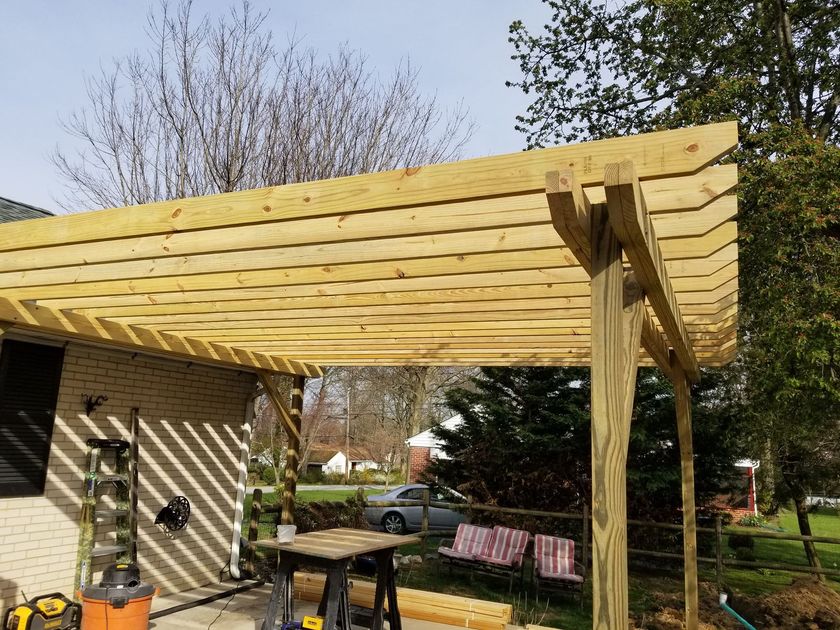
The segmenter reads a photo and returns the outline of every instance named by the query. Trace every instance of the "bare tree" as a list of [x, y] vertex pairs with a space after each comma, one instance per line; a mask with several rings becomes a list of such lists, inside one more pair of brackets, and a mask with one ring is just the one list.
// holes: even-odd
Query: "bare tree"
[[455, 159], [473, 131], [461, 104], [446, 112], [434, 96], [424, 95], [418, 87], [417, 72], [406, 62], [396, 67], [388, 80], [378, 79], [362, 54], [343, 47], [325, 59], [292, 39], [279, 49], [266, 22], [267, 14], [254, 11], [247, 1], [215, 21], [193, 16], [191, 0], [183, 0], [175, 9], [165, 2], [148, 19], [149, 52], [125, 57], [87, 82], [88, 105], [62, 121], [66, 131], [82, 141], [82, 148], [69, 152], [57, 148], [52, 159], [69, 186], [65, 208], [98, 206], [113, 207], [378, 171]]

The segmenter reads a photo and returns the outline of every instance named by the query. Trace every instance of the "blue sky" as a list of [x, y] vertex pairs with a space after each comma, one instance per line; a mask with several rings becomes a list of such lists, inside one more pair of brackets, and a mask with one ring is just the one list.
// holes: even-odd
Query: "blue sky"
[[[524, 111], [529, 99], [517, 89], [504, 87], [505, 81], [518, 79], [518, 66], [509, 58], [513, 49], [507, 41], [509, 22], [519, 18], [534, 30], [547, 21], [548, 9], [538, 0], [427, 0], [420, 2], [389, 0], [252, 0], [257, 9], [270, 9], [269, 26], [280, 40], [293, 33], [321, 53], [328, 54], [344, 42], [366, 54], [372, 66], [385, 76], [405, 57], [420, 70], [420, 81], [424, 91], [437, 94], [442, 104], [451, 105], [463, 100], [478, 127], [463, 156], [471, 157], [516, 151], [524, 148], [524, 136], [513, 129], [516, 115]], [[7, 1], [0, 3], [0, 177], [0, 196], [56, 210], [56, 199], [64, 198], [64, 185], [48, 158], [55, 147], [72, 148], [75, 141], [62, 130], [58, 119], [85, 105], [85, 79], [129, 52], [146, 49], [145, 23], [148, 9], [158, 2], [103, 0], [51, 1], [47, 0]], [[220, 13], [229, 9], [230, 1], [195, 0], [196, 12]]]

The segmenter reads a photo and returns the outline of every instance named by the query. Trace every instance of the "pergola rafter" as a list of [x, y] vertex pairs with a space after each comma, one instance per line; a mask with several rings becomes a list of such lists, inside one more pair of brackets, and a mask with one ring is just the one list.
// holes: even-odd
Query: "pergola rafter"
[[[598, 487], [592, 513], [603, 525], [594, 528], [596, 624], [621, 628], [626, 621], [626, 571], [611, 562], [624, 556], [620, 533], [624, 523], [623, 470], [636, 365], [658, 365], [677, 385], [684, 472], [688, 478], [690, 418], [687, 413], [688, 381], [698, 380], [700, 367], [725, 365], [735, 357], [738, 280], [736, 166], [716, 163], [738, 145], [736, 123], [724, 123], [450, 163], [0, 225], [0, 325], [224, 365], [259, 372], [266, 390], [282, 405], [268, 372], [296, 375], [297, 396], [289, 408], [299, 414], [303, 377], [320, 375], [320, 365], [516, 365], [593, 367], [593, 475]], [[686, 515], [693, 492], [685, 486]]]

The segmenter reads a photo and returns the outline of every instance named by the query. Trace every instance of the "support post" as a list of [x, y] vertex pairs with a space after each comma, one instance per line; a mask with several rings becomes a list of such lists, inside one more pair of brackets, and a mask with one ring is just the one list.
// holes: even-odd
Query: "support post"
[[592, 205], [591, 219], [592, 299], [592, 376], [591, 403], [592, 425], [592, 538], [593, 628], [604, 630], [621, 630], [628, 628], [628, 588], [626, 514], [626, 456], [642, 322], [641, 311], [641, 290], [625, 285], [620, 244], [610, 224], [608, 210], [603, 204]]
[[246, 569], [253, 576], [256, 572], [255, 563], [256, 549], [252, 543], [258, 539], [258, 533], [259, 523], [262, 510], [262, 490], [258, 488], [253, 490], [252, 499], [252, 503], [249, 522], [249, 526], [247, 538], [249, 542], [249, 546], [247, 554]]
[[723, 591], [723, 554], [722, 545], [723, 541], [722, 536], [722, 517], [717, 514], [715, 521], [715, 532], [716, 570], [716, 581], [719, 593]]
[[685, 630], [695, 630], [699, 627], [696, 528], [694, 473], [690, 392], [687, 378], [676, 355], [672, 355], [672, 374], [675, 391], [676, 414], [681, 462], [682, 484], [683, 519], [685, 594]]
[[291, 406], [289, 412], [290, 419], [296, 430], [289, 434], [287, 452], [285, 474], [285, 485], [283, 494], [281, 520], [281, 524], [294, 524], [295, 497], [300, 457], [300, 439], [302, 414], [304, 394], [305, 377], [297, 375], [293, 379]]

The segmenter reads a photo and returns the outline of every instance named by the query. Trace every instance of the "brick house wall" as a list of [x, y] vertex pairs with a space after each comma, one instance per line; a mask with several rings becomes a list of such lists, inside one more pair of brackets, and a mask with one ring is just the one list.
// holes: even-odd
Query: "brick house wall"
[[409, 450], [409, 469], [407, 483], [414, 483], [418, 482], [422, 474], [426, 469], [431, 461], [431, 448], [425, 447], [412, 446]]
[[[21, 601], [21, 588], [30, 596], [56, 591], [71, 595], [75, 571], [83, 476], [87, 463], [85, 440], [91, 437], [129, 438], [131, 408], [139, 406], [138, 562], [143, 579], [160, 587], [163, 594], [191, 589], [217, 580], [229, 556], [245, 405], [256, 387], [253, 374], [73, 344], [66, 348], [44, 496], [0, 500], [0, 611]], [[174, 495], [186, 495], [192, 506], [190, 524], [175, 541], [167, 538], [153, 523], [156, 514]], [[82, 394], [106, 394], [109, 400], [87, 418], [81, 399]], [[102, 558], [93, 567], [97, 572], [114, 559]], [[99, 531], [113, 528], [104, 524]]]

